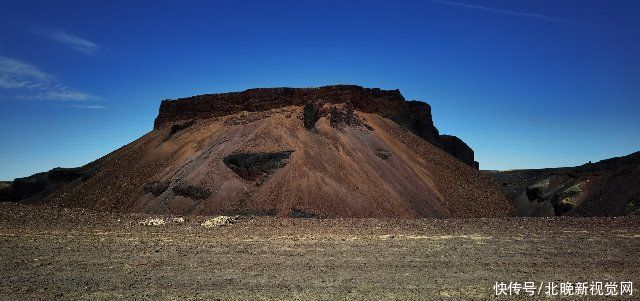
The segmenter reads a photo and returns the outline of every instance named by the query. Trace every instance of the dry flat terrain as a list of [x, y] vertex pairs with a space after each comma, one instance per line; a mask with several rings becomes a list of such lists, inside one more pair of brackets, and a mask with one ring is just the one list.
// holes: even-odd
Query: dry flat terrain
[[396, 299], [494, 299], [492, 286], [497, 281], [632, 281], [640, 284], [640, 219], [636, 217], [612, 218], [520, 218], [439, 220], [435, 219], [344, 219], [242, 218], [230, 225], [206, 228], [201, 225], [208, 217], [191, 216], [183, 220], [165, 216], [158, 217], [164, 225], [141, 225], [141, 221], [153, 222], [153, 216], [141, 215], [104, 214], [78, 209], [62, 209], [0, 203], [0, 294], [2, 300], [193, 300], [322, 299], [326, 300], [359, 299], [387, 300]]

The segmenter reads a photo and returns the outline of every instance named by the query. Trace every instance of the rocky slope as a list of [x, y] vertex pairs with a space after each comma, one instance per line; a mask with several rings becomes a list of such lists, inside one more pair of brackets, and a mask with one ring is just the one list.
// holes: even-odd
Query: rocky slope
[[[109, 211], [184, 214], [238, 214], [304, 217], [480, 217], [512, 215], [512, 207], [488, 177], [433, 145], [447, 139], [439, 135], [430, 118], [430, 110], [426, 104], [407, 103], [399, 92], [350, 86], [331, 86], [311, 89], [254, 89], [236, 93], [214, 94], [163, 102], [153, 130], [137, 140], [78, 170], [83, 176], [69, 178], [67, 183], [53, 189], [44, 188], [41, 203], [90, 208]], [[456, 153], [469, 155], [455, 143], [448, 143]], [[51, 178], [47, 172], [45, 183]], [[15, 190], [15, 182], [9, 188]]]
[[520, 216], [542, 216], [565, 215], [592, 216], [617, 216], [633, 214], [640, 214], [640, 151], [626, 156], [608, 159], [595, 163], [589, 163], [575, 167], [503, 171], [487, 171], [487, 173], [500, 183], [503, 191], [513, 204]]
[[207, 94], [173, 100], [162, 101], [159, 114], [154, 123], [154, 128], [162, 127], [171, 122], [182, 121], [198, 118], [205, 118], [218, 117], [237, 113], [242, 111], [255, 112], [290, 106], [300, 106], [308, 103], [333, 104], [348, 104], [354, 110], [369, 113], [374, 113], [394, 121], [400, 125], [459, 159], [467, 165], [478, 168], [478, 162], [474, 161], [474, 151], [460, 139], [454, 136], [446, 135], [440, 135], [438, 130], [433, 124], [430, 105], [421, 101], [405, 101], [399, 90], [387, 90], [363, 88], [359, 86], [338, 85], [313, 88], [268, 88], [250, 89], [246, 91], [216, 94]]
[[47, 172], [42, 172], [23, 178], [18, 178], [11, 182], [0, 182], [0, 200], [12, 202], [30, 203], [34, 203], [39, 201], [64, 185], [78, 179], [86, 178], [91, 176], [92, 172], [91, 168], [55, 168]]

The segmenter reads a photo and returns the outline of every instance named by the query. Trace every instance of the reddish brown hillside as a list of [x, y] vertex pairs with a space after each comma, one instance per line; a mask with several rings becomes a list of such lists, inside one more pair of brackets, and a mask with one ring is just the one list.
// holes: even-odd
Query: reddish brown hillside
[[[475, 217], [504, 216], [513, 214], [511, 205], [487, 177], [413, 133], [415, 121], [399, 92], [339, 86], [338, 92], [330, 87], [316, 89], [326, 94], [314, 95], [311, 89], [260, 89], [187, 100], [164, 101], [153, 130], [139, 139], [84, 167], [83, 174], [45, 197], [42, 202], [112, 211], [184, 214], [259, 214], [300, 217]], [[280, 93], [289, 93], [293, 95], [281, 98]]]

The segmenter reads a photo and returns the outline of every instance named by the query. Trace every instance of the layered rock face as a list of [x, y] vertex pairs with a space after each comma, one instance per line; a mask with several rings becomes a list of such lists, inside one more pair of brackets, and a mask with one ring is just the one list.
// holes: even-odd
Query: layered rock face
[[207, 118], [224, 116], [234, 114], [242, 111], [255, 112], [295, 105], [303, 105], [310, 102], [321, 103], [351, 103], [356, 110], [368, 113], [375, 113], [392, 120], [405, 127], [413, 128], [413, 122], [409, 113], [409, 108], [399, 90], [387, 90], [364, 88], [359, 86], [345, 85], [337, 85], [314, 88], [264, 88], [250, 89], [246, 91], [216, 94], [207, 94], [173, 100], [165, 100], [161, 102], [159, 114], [154, 123], [154, 128], [159, 128], [170, 122], [200, 118]]
[[[432, 120], [431, 109], [429, 104], [419, 101], [406, 101], [399, 90], [386, 90], [366, 88], [350, 85], [336, 85], [313, 88], [268, 88], [252, 89], [240, 92], [201, 95], [173, 100], [164, 100], [161, 104], [159, 114], [154, 123], [154, 128], [160, 128], [170, 123], [198, 118], [208, 118], [224, 116], [237, 113], [242, 111], [255, 112], [295, 105], [308, 105], [305, 109], [305, 115], [314, 116], [319, 119], [320, 112], [315, 110], [319, 104], [346, 104], [353, 110], [376, 114], [394, 121], [419, 136], [470, 166], [478, 168], [478, 163], [474, 161], [474, 151], [458, 137], [447, 135], [440, 135]], [[337, 114], [328, 114], [335, 117]]]
[[479, 163], [474, 160], [474, 151], [466, 143], [456, 136], [448, 135], [440, 135], [438, 130], [433, 124], [430, 105], [424, 102], [413, 100], [415, 101], [408, 101], [407, 103], [410, 109], [410, 114], [413, 121], [413, 131], [418, 135], [466, 164], [479, 170]]

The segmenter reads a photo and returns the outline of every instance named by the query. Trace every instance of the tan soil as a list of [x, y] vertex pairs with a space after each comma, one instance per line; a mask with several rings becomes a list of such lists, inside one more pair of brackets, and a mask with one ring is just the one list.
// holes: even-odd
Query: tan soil
[[[608, 218], [512, 218], [490, 219], [329, 219], [245, 218], [224, 227], [204, 228], [200, 224], [211, 217], [191, 216], [179, 222], [172, 216], [97, 213], [92, 211], [0, 204], [0, 295], [2, 300], [342, 300], [479, 300], [494, 299], [492, 285], [497, 281], [640, 281], [640, 220], [636, 217]], [[165, 225], [151, 226], [138, 224], [152, 218], [166, 220]]]

